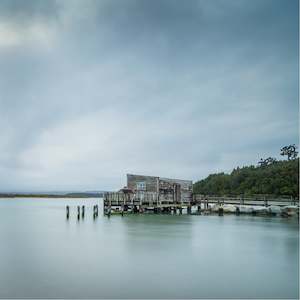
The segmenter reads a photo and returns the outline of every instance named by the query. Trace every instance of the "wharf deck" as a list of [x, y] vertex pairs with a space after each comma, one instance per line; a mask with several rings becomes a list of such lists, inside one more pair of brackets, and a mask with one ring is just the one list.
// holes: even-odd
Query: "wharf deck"
[[291, 205], [299, 207], [299, 198], [283, 197], [279, 198], [267, 195], [260, 195], [252, 197], [238, 196], [231, 197], [225, 196], [221, 197], [217, 196], [210, 196], [194, 194], [192, 196], [188, 201], [180, 201], [182, 202], [175, 201], [175, 197], [172, 199], [169, 194], [168, 197], [160, 197], [158, 193], [151, 192], [135, 193], [109, 192], [104, 195], [104, 203], [103, 207], [105, 215], [112, 210], [117, 211], [131, 211], [142, 212], [146, 210], [161, 211], [159, 210], [166, 211], [187, 209], [188, 213], [191, 213], [193, 207], [197, 207], [197, 211], [208, 210], [213, 205], [221, 205], [230, 204], [236, 206], [245, 205], [254, 206], [278, 206], [282, 207]]

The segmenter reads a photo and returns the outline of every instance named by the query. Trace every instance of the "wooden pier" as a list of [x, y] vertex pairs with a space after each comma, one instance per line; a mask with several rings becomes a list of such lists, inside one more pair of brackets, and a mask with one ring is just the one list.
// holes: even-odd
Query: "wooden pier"
[[117, 192], [109, 192], [104, 195], [104, 201], [103, 206], [104, 214], [109, 216], [113, 213], [118, 213], [122, 215], [129, 213], [142, 213], [146, 212], [161, 213], [177, 213], [182, 214], [183, 210], [188, 214], [196, 213], [196, 214], [216, 212], [221, 216], [227, 212], [244, 213], [250, 207], [253, 212], [257, 211], [261, 212], [267, 210], [264, 208], [270, 208], [269, 211], [272, 212], [271, 208], [276, 206], [277, 211], [281, 211], [281, 207], [293, 206], [293, 209], [298, 211], [299, 203], [299, 199], [290, 197], [276, 197], [272, 195], [260, 195], [249, 197], [243, 195], [230, 197], [228, 196], [219, 197], [221, 196], [202, 195], [193, 193], [193, 184], [191, 180], [173, 179], [154, 176], [139, 175], [127, 174], [127, 186]]
[[161, 198], [159, 193], [153, 192], [147, 192], [125, 193], [122, 191], [118, 192], [109, 192], [104, 195], [104, 199], [103, 210], [104, 214], [109, 215], [112, 213], [119, 213], [123, 215], [125, 213], [142, 213], [146, 212], [161, 213], [178, 213], [176, 212], [182, 213], [183, 208], [189, 215], [193, 212], [199, 214], [211, 211], [211, 207], [218, 205], [220, 208], [219, 215], [223, 215], [223, 205], [235, 205], [237, 213], [241, 212], [239, 206], [263, 207], [278, 206], [278, 207], [295, 206], [299, 206], [299, 199], [291, 197], [283, 197], [279, 198], [268, 195], [260, 195], [252, 197], [238, 196], [233, 197], [205, 196], [207, 195], [192, 194], [191, 198], [184, 201], [177, 201], [176, 197], [165, 197]]

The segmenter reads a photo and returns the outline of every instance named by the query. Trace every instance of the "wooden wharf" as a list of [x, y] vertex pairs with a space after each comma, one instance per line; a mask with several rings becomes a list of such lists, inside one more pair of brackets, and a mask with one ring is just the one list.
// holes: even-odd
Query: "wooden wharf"
[[160, 194], [155, 192], [145, 192], [125, 193], [122, 191], [118, 192], [109, 192], [104, 195], [103, 204], [103, 212], [107, 215], [113, 213], [142, 213], [146, 212], [161, 213], [177, 213], [177, 210], [180, 214], [184, 208], [189, 215], [194, 211], [199, 214], [210, 211], [213, 205], [219, 205], [222, 210], [218, 212], [221, 216], [223, 213], [223, 205], [233, 205], [237, 207], [237, 211], [239, 212], [239, 206], [262, 206], [266, 207], [275, 206], [283, 207], [290, 206], [299, 206], [299, 199], [291, 197], [277, 197], [269, 195], [261, 195], [249, 197], [241, 195], [242, 196], [212, 196], [196, 194], [192, 194], [190, 198], [183, 201], [177, 201], [176, 197], [160, 197]]

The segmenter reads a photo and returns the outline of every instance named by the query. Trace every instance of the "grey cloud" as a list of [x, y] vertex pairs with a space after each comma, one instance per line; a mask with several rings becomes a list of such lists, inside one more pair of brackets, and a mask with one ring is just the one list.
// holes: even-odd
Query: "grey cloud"
[[39, 21], [44, 20], [48, 20], [57, 17], [58, 10], [59, 6], [57, 1], [48, 1], [30, 0], [26, 1], [20, 0], [2, 0], [0, 6], [1, 7], [0, 14], [0, 18], [5, 21], [12, 21], [24, 25], [37, 20]]

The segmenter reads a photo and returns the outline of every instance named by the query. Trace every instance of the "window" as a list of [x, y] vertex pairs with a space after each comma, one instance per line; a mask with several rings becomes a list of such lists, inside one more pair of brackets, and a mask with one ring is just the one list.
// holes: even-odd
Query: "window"
[[136, 185], [136, 189], [139, 191], [145, 191], [146, 189], [146, 183], [144, 182], [137, 182]]

